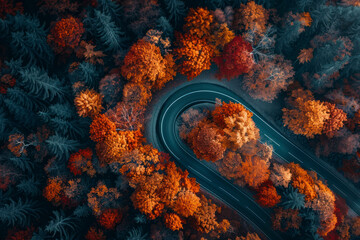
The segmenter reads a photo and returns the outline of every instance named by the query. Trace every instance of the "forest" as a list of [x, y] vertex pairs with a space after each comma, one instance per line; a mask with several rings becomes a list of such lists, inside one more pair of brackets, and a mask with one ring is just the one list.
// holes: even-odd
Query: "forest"
[[[181, 85], [195, 83], [206, 74], [220, 84], [229, 84], [278, 131], [306, 152], [310, 152], [343, 177], [342, 181], [360, 192], [360, 0], [44, 0], [25, 1], [15, 0], [0, 0], [0, 239], [13, 240], [83, 239], [88, 240], [259, 240], [268, 238], [225, 202], [204, 188], [190, 172], [169, 152], [156, 148], [148, 138], [147, 130], [154, 110], [166, 95]], [[262, 130], [255, 120], [255, 114], [240, 103], [216, 98], [212, 106], [190, 107], [180, 115], [176, 133], [196, 157], [232, 184], [250, 193], [254, 201], [269, 214], [271, 229], [286, 240], [360, 240], [360, 215], [329, 181], [301, 161], [283, 161], [274, 150], [276, 142], [265, 141]]]

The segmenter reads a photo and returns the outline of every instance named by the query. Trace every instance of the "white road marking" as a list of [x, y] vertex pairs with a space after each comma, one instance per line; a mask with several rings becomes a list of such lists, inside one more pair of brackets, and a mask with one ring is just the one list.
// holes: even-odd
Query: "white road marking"
[[210, 182], [213, 182], [211, 180], [202, 174], [198, 171], [193, 168], [189, 165], [187, 167], [191, 169], [192, 169], [192, 171], [196, 172], [201, 176]]
[[271, 138], [266, 134], [264, 134], [265, 136], [273, 142], [280, 147], [280, 144], [279, 144]]
[[[232, 99], [236, 102], [240, 103], [239, 101], [225, 94], [209, 90], [197, 90], [199, 91], [194, 91], [183, 95], [170, 104], [165, 111], [161, 119], [160, 123], [161, 129], [164, 122], [165, 116], [168, 111], [173, 104], [182, 98], [190, 94], [193, 94], [197, 92], [210, 92], [217, 93], [221, 95], [226, 96]], [[254, 226], [260, 230], [264, 235], [270, 239], [261, 229], [248, 218], [243, 214], [235, 208], [230, 205], [230, 204], [223, 200], [215, 194], [213, 193], [216, 196], [221, 200], [231, 207], [242, 216], [243, 216], [243, 218], [248, 220]], [[180, 158], [175, 155], [171, 150], [167, 144], [165, 140], [165, 138], [163, 133], [161, 130], [161, 137], [168, 151], [178, 160], [180, 160]], [[249, 198], [247, 195], [243, 193], [245, 196]], [[212, 193], [210, 190], [206, 190], [208, 191]], [[251, 198], [251, 201], [255, 201]], [[207, 188], [202, 187], [205, 189]], [[247, 108], [245, 105], [244, 106]], [[249, 110], [252, 112], [250, 109]], [[242, 193], [240, 190], [239, 191]]]
[[303, 161], [302, 161], [294, 155], [292, 153], [288, 152], [289, 154], [290, 155], [294, 158], [298, 160], [299, 162], [303, 163]]
[[[183, 95], [170, 104], [162, 117], [161, 122], [161, 126], [163, 125], [164, 119], [167, 112], [172, 105], [180, 99], [190, 94], [194, 94], [200, 92], [206, 92], [215, 93], [227, 97], [235, 102], [239, 103], [243, 105], [251, 112], [260, 120], [277, 134], [279, 135], [289, 143], [309, 158], [314, 162], [320, 167], [321, 167], [340, 181], [345, 185], [349, 185], [350, 184], [343, 179], [344, 178], [339, 177], [339, 173], [334, 170], [333, 168], [325, 166], [320, 163], [311, 156], [306, 152], [293, 143], [286, 137], [273, 128], [273, 127], [264, 120], [257, 114], [251, 110], [245, 104], [230, 96], [216, 91], [210, 90], [197, 90]], [[179, 159], [169, 148], [164, 138], [163, 132], [161, 132], [161, 137], [169, 152], [171, 152], [176, 159], [179, 160]], [[352, 186], [348, 186], [352, 189], [355, 189], [353, 192], [358, 196], [360, 196], [360, 192], [356, 189]], [[294, 156], [294, 157], [302, 163], [304, 163], [303, 162]], [[290, 152], [289, 154], [293, 156]]]
[[288, 161], [276, 152], [273, 150], [274, 153], [283, 160], [288, 163], [290, 162]]
[[220, 189], [229, 195], [237, 201], [240, 202], [239, 199], [238, 199], [231, 194], [227, 191], [221, 187], [219, 187]]
[[266, 222], [261, 218], [253, 211], [248, 207], [245, 207], [250, 211], [264, 223]]
[[346, 196], [348, 195], [345, 193], [337, 187], [334, 185], [332, 185], [332, 186], [342, 193]]

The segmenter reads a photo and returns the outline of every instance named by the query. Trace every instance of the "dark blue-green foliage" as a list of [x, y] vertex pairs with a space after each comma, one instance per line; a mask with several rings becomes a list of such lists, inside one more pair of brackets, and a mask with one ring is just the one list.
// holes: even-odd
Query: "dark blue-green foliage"
[[164, 37], [168, 37], [172, 38], [173, 36], [174, 30], [170, 23], [169, 23], [168, 19], [167, 19], [163, 16], [161, 16], [158, 20], [157, 29], [163, 32], [164, 36]]
[[61, 240], [62, 239], [68, 239], [73, 236], [76, 232], [77, 226], [77, 218], [70, 216], [66, 216], [64, 212], [62, 210], [58, 211], [53, 211], [53, 215], [54, 215], [48, 224], [45, 228], [45, 231], [53, 235], [52, 236], [52, 237], [59, 236]]
[[310, 11], [308, 10], [313, 9], [318, 6], [322, 5], [326, 3], [326, 0], [295, 0], [296, 4], [293, 4], [294, 7], [293, 8], [294, 12], [299, 12]]
[[175, 26], [179, 25], [182, 21], [185, 16], [186, 16], [187, 12], [187, 8], [182, 0], [165, 0], [164, 2], [167, 13], [168, 11], [170, 21], [174, 23]]
[[120, 26], [121, 24], [121, 9], [120, 5], [117, 4], [116, 1], [108, 0], [97, 0], [97, 9], [102, 12], [110, 16], [114, 20], [116, 24]]
[[46, 71], [40, 68], [32, 66], [32, 67], [21, 69], [19, 72], [20, 75], [19, 84], [21, 86], [28, 91], [29, 94], [35, 97], [44, 101], [52, 101], [55, 99], [59, 101], [64, 101], [66, 94], [66, 90], [63, 86], [62, 81], [55, 77], [50, 77]]
[[292, 25], [288, 22], [286, 23], [284, 27], [280, 28], [277, 32], [278, 36], [276, 40], [276, 49], [278, 53], [280, 53], [284, 51], [289, 51], [291, 47], [299, 37], [300, 36], [300, 32], [299, 31], [301, 27], [301, 23], [298, 21], [294, 21]]
[[46, 40], [47, 34], [45, 30], [43, 24], [42, 26], [37, 18], [18, 14], [14, 16], [8, 16], [6, 20], [0, 20], [0, 32], [3, 37], [5, 42], [9, 45], [11, 49], [12, 57], [22, 59], [26, 66], [30, 66], [36, 64], [40, 66], [47, 66], [53, 62], [54, 56], [53, 52]]
[[44, 122], [49, 124], [49, 125], [55, 132], [57, 134], [64, 137], [69, 136], [75, 139], [80, 139], [84, 138], [88, 136], [89, 127], [90, 123], [88, 119], [82, 118], [79, 117], [76, 112], [74, 106], [67, 102], [68, 103], [50, 105], [47, 111], [39, 111], [38, 115], [39, 115]]
[[74, 71], [69, 74], [70, 79], [72, 83], [74, 83], [79, 81], [84, 82], [86, 86], [92, 88], [96, 88], [98, 85], [99, 77], [99, 73], [95, 65], [92, 64], [87, 62], [83, 62], [79, 64], [79, 65]]
[[115, 22], [110, 15], [98, 10], [94, 10], [92, 14], [87, 17], [84, 21], [84, 23], [87, 29], [97, 40], [100, 48], [106, 52], [115, 53], [121, 49], [126, 46], [126, 39], [125, 34], [120, 27], [115, 24]]
[[142, 228], [140, 227], [136, 228], [134, 228], [129, 231], [127, 235], [126, 240], [143, 240], [147, 239], [147, 234], [143, 234], [142, 232]]
[[26, 92], [18, 87], [15, 87], [7, 89], [7, 92], [6, 97], [13, 102], [22, 106], [30, 111], [35, 112], [36, 112], [44, 108], [45, 106], [44, 102], [38, 99], [31, 95], [30, 95]]
[[346, 41], [344, 37], [339, 37], [334, 40], [327, 41], [324, 43], [319, 43], [319, 46], [314, 49], [313, 58], [309, 63], [305, 63], [299, 70], [301, 72], [311, 72], [312, 74], [316, 74], [320, 77], [315, 78], [310, 75], [310, 84], [311, 88], [317, 91], [320, 91], [327, 87], [332, 87], [332, 81], [330, 78], [331, 75], [339, 71], [347, 64], [351, 57], [349, 54], [345, 54], [346, 50]]
[[40, 181], [34, 178], [34, 176], [30, 177], [31, 178], [21, 180], [16, 186], [19, 191], [31, 197], [35, 197], [36, 196], [41, 195], [41, 191], [39, 187], [40, 185]]
[[41, 228], [39, 228], [37, 232], [34, 232], [32, 237], [31, 240], [44, 240], [51, 239], [51, 236], [47, 233]]
[[298, 210], [299, 209], [304, 208], [305, 204], [305, 195], [300, 193], [299, 193], [297, 188], [293, 188], [290, 184], [289, 187], [285, 189], [283, 193], [282, 192], [281, 205], [286, 209], [294, 209]]
[[5, 110], [1, 105], [3, 105], [3, 103], [0, 99], [0, 132], [0, 141], [6, 140], [7, 139], [10, 127], [10, 123], [6, 115]]
[[50, 153], [57, 157], [59, 159], [67, 160], [72, 152], [74, 152], [79, 147], [79, 143], [77, 141], [64, 137], [57, 135], [51, 135], [46, 141]]
[[320, 225], [320, 221], [319, 216], [315, 211], [309, 208], [304, 208], [306, 209], [301, 210], [299, 215], [302, 217], [301, 231], [304, 233], [311, 235], [311, 236], [316, 234], [318, 229]]
[[92, 210], [90, 209], [88, 205], [84, 204], [86, 205], [79, 205], [74, 211], [74, 215], [78, 217], [87, 217], [91, 215], [92, 214]]
[[41, 122], [38, 120], [40, 120], [37, 115], [33, 112], [22, 106], [14, 102], [9, 99], [5, 99], [4, 102], [7, 109], [10, 114], [19, 126], [26, 129], [33, 129], [37, 127]]
[[20, 226], [25, 227], [30, 225], [31, 221], [39, 217], [41, 212], [42, 212], [38, 205], [38, 203], [32, 200], [28, 200], [28, 199], [25, 200], [19, 199], [15, 201], [11, 199], [8, 203], [0, 205], [0, 222], [9, 226], [13, 226], [17, 225]]
[[34, 163], [31, 159], [25, 156], [22, 156], [18, 157], [12, 156], [7, 158], [8, 162], [12, 165], [18, 168], [24, 172], [26, 172], [33, 173]]

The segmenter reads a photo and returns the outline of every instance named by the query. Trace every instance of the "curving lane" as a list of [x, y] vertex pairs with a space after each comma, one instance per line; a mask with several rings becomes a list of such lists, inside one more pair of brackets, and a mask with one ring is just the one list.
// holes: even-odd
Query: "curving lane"
[[287, 162], [293, 162], [301, 164], [302, 167], [316, 171], [320, 177], [326, 179], [328, 184], [331, 189], [346, 200], [348, 204], [356, 213], [360, 214], [360, 194], [358, 190], [334, 169], [311, 153], [301, 149], [289, 140], [269, 124], [255, 110], [236, 94], [230, 90], [220, 85], [209, 83], [193, 83], [179, 89], [172, 93], [165, 101], [158, 112], [153, 116], [156, 126], [154, 135], [156, 136], [152, 143], [157, 147], [164, 151], [168, 151], [181, 167], [188, 170], [191, 176], [195, 177], [203, 189], [207, 191], [235, 210], [246, 220], [261, 232], [269, 239], [279, 240], [283, 239], [272, 227], [269, 210], [261, 207], [253, 199], [252, 193], [232, 183], [215, 171], [196, 158], [191, 149], [179, 138], [176, 121], [183, 111], [194, 105], [202, 103], [215, 103], [215, 99], [218, 98], [226, 102], [230, 101], [240, 103], [253, 113], [253, 119], [260, 131], [261, 139], [273, 145], [275, 154], [280, 158]]

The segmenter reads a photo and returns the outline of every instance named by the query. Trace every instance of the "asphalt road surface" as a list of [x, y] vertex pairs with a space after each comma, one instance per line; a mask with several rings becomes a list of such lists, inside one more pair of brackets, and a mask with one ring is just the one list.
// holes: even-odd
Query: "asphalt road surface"
[[203, 161], [198, 160], [192, 151], [179, 137], [176, 122], [181, 113], [192, 106], [204, 103], [215, 103], [215, 99], [218, 98], [226, 102], [230, 101], [243, 104], [249, 110], [254, 114], [253, 119], [260, 131], [261, 141], [266, 142], [272, 145], [274, 149], [273, 153], [286, 162], [293, 162], [298, 163], [303, 167], [307, 169], [316, 171], [320, 177], [325, 179], [332, 190], [340, 196], [345, 199], [350, 208], [358, 214], [360, 214], [360, 194], [358, 190], [340, 174], [326, 163], [318, 158], [312, 153], [298, 147], [273, 127], [248, 104], [241, 98], [230, 90], [220, 85], [209, 83], [194, 83], [181, 88], [171, 93], [162, 105], [159, 111], [152, 116], [156, 125], [155, 129], [151, 130], [155, 137], [151, 140], [154, 145], [163, 151], [170, 153], [180, 167], [189, 171], [190, 175], [196, 178], [202, 188], [217, 198], [236, 211], [259, 231], [263, 233], [268, 239], [277, 240], [283, 239], [280, 234], [272, 229], [270, 214], [269, 210], [261, 207], [255, 201], [252, 193], [247, 190], [232, 183], [222, 176], [217, 172], [205, 165]]

